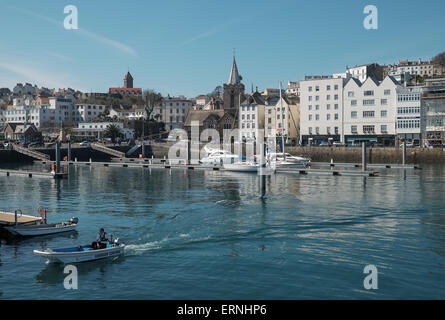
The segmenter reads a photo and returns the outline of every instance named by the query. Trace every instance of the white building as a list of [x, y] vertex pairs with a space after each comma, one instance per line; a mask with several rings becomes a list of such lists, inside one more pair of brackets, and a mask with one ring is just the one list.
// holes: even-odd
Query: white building
[[342, 126], [343, 91], [344, 79], [340, 78], [324, 77], [309, 77], [305, 79], [312, 79], [300, 82], [300, 143], [303, 145], [317, 145], [323, 142], [343, 141]]
[[163, 98], [161, 105], [155, 107], [152, 114], [152, 118], [157, 121], [165, 123], [165, 129], [169, 131], [175, 129], [183, 129], [185, 120], [188, 112], [192, 106], [192, 101], [182, 97], [172, 98], [174, 97]]
[[296, 82], [288, 81], [288, 85], [286, 91], [285, 91], [287, 96], [300, 96], [300, 86], [299, 82]]
[[135, 133], [134, 129], [125, 128], [123, 123], [119, 122], [83, 122], [78, 124], [78, 127], [73, 130], [76, 135], [88, 137], [94, 137], [99, 139], [103, 138], [105, 132], [108, 126], [113, 125], [117, 126], [120, 129], [124, 139], [126, 140], [130, 139], [134, 139]]
[[265, 102], [262, 96], [258, 92], [254, 92], [248, 96], [241, 104], [239, 108], [239, 137], [240, 141], [252, 141], [256, 140], [259, 136], [259, 130], [264, 130], [264, 124]]
[[362, 142], [370, 142], [377, 145], [390, 146], [395, 145], [396, 129], [397, 91], [399, 84], [391, 77], [386, 77], [381, 83], [371, 77], [362, 82], [354, 78], [350, 79], [344, 86], [343, 124], [344, 138], [344, 143], [349, 144], [356, 145]]
[[106, 108], [105, 105], [87, 104], [76, 104], [74, 110], [77, 111], [73, 114], [74, 118], [74, 121], [76, 124], [82, 122], [90, 122], [98, 120], [100, 114], [104, 112]]
[[401, 141], [405, 141], [420, 146], [425, 134], [422, 129], [424, 128], [424, 115], [421, 106], [421, 95], [422, 87], [418, 86], [411, 87], [397, 87], [397, 123], [396, 128], [398, 139]]
[[49, 109], [45, 107], [39, 108], [31, 107], [33, 106], [22, 105], [20, 106], [18, 105], [10, 109], [3, 111], [3, 117], [5, 123], [25, 123], [34, 124], [36, 128], [41, 129], [42, 126], [48, 123], [51, 114]]
[[384, 68], [376, 63], [372, 63], [374, 64], [368, 64], [359, 66], [351, 67], [347, 67], [346, 70], [346, 78], [352, 77], [357, 79], [362, 82], [365, 82], [368, 77], [373, 77], [379, 81], [383, 80], [384, 74]]
[[420, 59], [417, 61], [400, 61], [398, 64], [387, 66], [388, 74], [395, 77], [407, 74], [414, 76], [418, 75], [424, 77], [440, 76], [444, 74], [444, 69], [440, 66], [435, 64], [430, 61], [423, 61]]

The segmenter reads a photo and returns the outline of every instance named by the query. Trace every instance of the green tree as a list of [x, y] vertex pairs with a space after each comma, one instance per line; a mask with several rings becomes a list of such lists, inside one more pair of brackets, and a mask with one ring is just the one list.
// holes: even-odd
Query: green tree
[[109, 124], [111, 125], [108, 125], [104, 133], [104, 137], [109, 138], [111, 138], [113, 144], [114, 143], [115, 143], [117, 138], [122, 136], [122, 134], [121, 130], [118, 125], [113, 124]]

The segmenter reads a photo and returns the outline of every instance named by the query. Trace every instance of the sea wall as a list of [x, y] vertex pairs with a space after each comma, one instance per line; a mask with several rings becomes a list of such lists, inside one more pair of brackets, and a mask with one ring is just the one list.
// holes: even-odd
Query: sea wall
[[[302, 156], [311, 158], [315, 162], [330, 162], [332, 158], [334, 162], [357, 163], [361, 163], [362, 152], [362, 148], [346, 147], [286, 147], [286, 151], [294, 155]], [[445, 164], [445, 150], [439, 148], [433, 149], [407, 148], [407, 164], [411, 164], [436, 163]], [[402, 164], [402, 148], [367, 148], [367, 157], [368, 163]], [[96, 150], [86, 147], [75, 147], [71, 149], [73, 161], [76, 157], [78, 161], [88, 161], [91, 159], [94, 161], [110, 161], [112, 156]], [[32, 158], [21, 154], [13, 150], [0, 150], [0, 163], [28, 162], [32, 162]], [[168, 159], [168, 151], [173, 144], [154, 144], [146, 146], [146, 153], [147, 157], [163, 158], [164, 156]], [[55, 149], [35, 149], [38, 151], [50, 155], [51, 160], [55, 160]], [[119, 151], [126, 152], [131, 148], [127, 146], [117, 146], [112, 148]], [[61, 158], [67, 156], [67, 148], [61, 148]], [[133, 155], [134, 158], [142, 151], [138, 150]]]
[[[314, 162], [330, 162], [332, 158], [333, 161], [339, 163], [343, 162], [348, 163], [360, 163], [362, 159], [362, 148], [348, 147], [290, 147], [285, 150], [292, 154], [311, 158]], [[417, 148], [407, 148], [406, 155], [407, 155], [406, 162], [408, 164], [439, 163], [445, 164], [445, 150], [440, 148], [435, 149]], [[367, 148], [367, 159], [368, 163], [397, 164], [402, 164], [402, 148]]]
[[[332, 158], [337, 163], [345, 162], [346, 163], [361, 163], [362, 159], [362, 147], [286, 147], [286, 151], [293, 155], [303, 156], [311, 158], [315, 162], [330, 162]], [[438, 163], [445, 164], [445, 149], [407, 148], [407, 164]], [[367, 148], [367, 163], [402, 164], [402, 148]], [[168, 151], [172, 144], [157, 144], [151, 146], [151, 151], [155, 158], [159, 158], [168, 157]]]

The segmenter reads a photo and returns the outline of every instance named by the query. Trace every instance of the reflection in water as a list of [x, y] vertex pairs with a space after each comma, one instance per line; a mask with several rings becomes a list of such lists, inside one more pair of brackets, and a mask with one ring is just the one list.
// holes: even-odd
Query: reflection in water
[[[338, 177], [279, 173], [269, 176], [202, 170], [82, 167], [69, 167], [70, 178], [58, 181], [0, 176], [0, 188], [3, 192], [0, 210], [10, 211], [19, 208], [25, 213], [35, 212], [39, 206], [47, 207], [51, 221], [62, 221], [73, 216], [79, 216], [78, 232], [73, 238], [60, 236], [42, 239], [29, 239], [1, 246], [0, 278], [12, 277], [18, 281], [2, 285], [3, 298], [23, 297], [32, 299], [36, 297], [61, 298], [67, 297], [63, 285], [63, 268], [47, 265], [40, 273], [35, 266], [42, 261], [32, 254], [32, 250], [41, 247], [68, 247], [91, 242], [101, 226], [124, 241], [129, 249], [123, 261], [80, 266], [82, 288], [67, 298], [82, 298], [86, 292], [96, 298], [199, 299], [286, 298], [440, 298], [445, 294], [444, 249], [445, 236], [444, 205], [445, 167], [430, 166], [420, 170], [381, 170], [381, 176], [370, 178], [347, 176]], [[371, 295], [357, 287], [365, 264], [375, 264], [385, 277], [385, 289]]]
[[[102, 277], [106, 274], [107, 270], [112, 267], [113, 264], [121, 264], [125, 262], [125, 257], [121, 256], [112, 258], [100, 260], [75, 264], [78, 274], [79, 278], [88, 274], [92, 272], [99, 271]], [[55, 285], [60, 286], [63, 282], [67, 274], [64, 274], [65, 265], [58, 263], [50, 263], [46, 264], [45, 268], [34, 278], [36, 282], [49, 285]]]

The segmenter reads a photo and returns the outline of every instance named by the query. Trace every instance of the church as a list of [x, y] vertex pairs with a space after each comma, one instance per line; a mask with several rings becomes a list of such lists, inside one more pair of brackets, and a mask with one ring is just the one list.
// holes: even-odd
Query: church
[[203, 108], [202, 110], [189, 110], [185, 121], [184, 128], [187, 132], [190, 139], [191, 135], [191, 128], [192, 122], [199, 122], [199, 134], [206, 129], [215, 129], [219, 132], [221, 140], [223, 137], [223, 129], [236, 129], [238, 126], [238, 117], [240, 102], [245, 99], [244, 93], [245, 89], [244, 85], [241, 82], [242, 78], [239, 73], [238, 70], [235, 57], [233, 57], [233, 61], [228, 81], [224, 84], [223, 89], [224, 90], [222, 99], [213, 97], [210, 100]]

